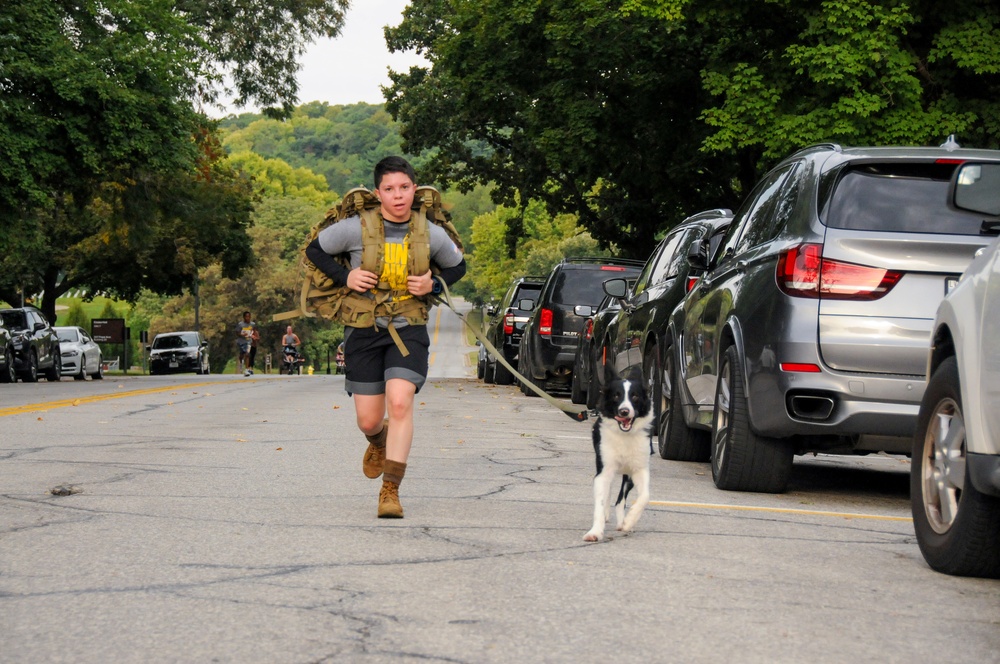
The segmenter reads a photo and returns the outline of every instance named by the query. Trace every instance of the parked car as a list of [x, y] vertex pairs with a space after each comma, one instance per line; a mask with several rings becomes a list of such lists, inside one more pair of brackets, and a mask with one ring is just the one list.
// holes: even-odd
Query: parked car
[[4, 325], [11, 333], [15, 356], [16, 371], [23, 382], [37, 382], [41, 370], [48, 381], [58, 381], [61, 377], [61, 355], [58, 338], [49, 323], [39, 310], [32, 306], [0, 310], [0, 317]]
[[84, 380], [88, 374], [94, 379], [103, 379], [103, 359], [99, 345], [82, 328], [74, 326], [60, 326], [53, 328], [56, 333], [60, 343], [61, 357], [61, 371], [63, 375], [70, 375], [79, 380]]
[[[665, 346], [665, 337], [670, 315], [694, 284], [703, 271], [693, 269], [688, 261], [688, 252], [693, 248], [715, 252], [732, 220], [733, 212], [727, 209], [716, 209], [702, 212], [685, 219], [667, 234], [647, 261], [633, 287], [629, 289], [623, 279], [613, 279], [605, 282], [604, 291], [623, 299], [622, 310], [604, 336], [596, 342], [600, 355], [608, 360], [619, 375], [632, 367], [638, 367], [645, 377], [657, 420], [657, 431], [662, 431], [661, 413], [668, 412], [672, 389], [665, 367], [670, 361], [660, 353]], [[707, 438], [692, 450], [688, 460], [708, 460]], [[665, 458], [665, 436], [659, 435], [659, 452]], [[597, 371], [593, 375], [601, 379], [605, 372]], [[598, 391], [602, 386], [598, 383], [591, 388]]]
[[192, 371], [199, 374], [209, 374], [209, 353], [208, 342], [200, 332], [194, 331], [182, 331], [180, 332], [162, 333], [155, 336], [151, 345], [146, 347], [149, 354], [149, 371], [151, 375]]
[[[527, 322], [544, 282], [544, 277], [527, 276], [514, 279], [498, 306], [488, 308], [487, 313], [490, 317], [485, 330], [485, 337], [498, 350], [502, 352], [507, 362], [516, 367], [519, 346], [524, 327]], [[480, 377], [487, 383], [510, 385], [513, 381], [513, 374], [493, 357], [481, 343], [479, 349], [479, 365], [481, 369]]]
[[[605, 280], [614, 277], [636, 277], [643, 262], [624, 259], [602, 258], [568, 258], [556, 265], [547, 277], [533, 311], [525, 327], [519, 348], [518, 363], [519, 372], [540, 387], [552, 391], [569, 391], [578, 335], [585, 319], [593, 314], [604, 295], [602, 285]], [[529, 396], [535, 393], [522, 385], [522, 392]]]
[[16, 382], [17, 376], [15, 362], [15, 351], [11, 334], [3, 325], [0, 320], [0, 348], [2, 348], [2, 354], [0, 354], [0, 361], [2, 361], [2, 366], [0, 366], [0, 383], [11, 383]]
[[[997, 342], [1000, 329], [1000, 239], [971, 263], [959, 282], [939, 306], [934, 325], [927, 374], [931, 378], [923, 395], [912, 452], [910, 493], [915, 534], [923, 557], [933, 569], [949, 574], [1000, 578], [1000, 346]], [[952, 196], [954, 206], [992, 216], [992, 227], [1000, 227], [1000, 164], [966, 164], [959, 167]]]
[[620, 299], [606, 294], [594, 314], [585, 320], [581, 332], [578, 336], [570, 392], [572, 402], [578, 404], [586, 404], [588, 408], [595, 408], [599, 389], [604, 382], [602, 375], [606, 364], [601, 343], [608, 329], [613, 326], [622, 309]]
[[710, 455], [714, 482], [720, 489], [777, 492], [786, 489], [794, 455], [808, 452], [909, 454], [925, 383], [926, 355], [937, 305], [990, 237], [983, 235], [983, 215], [947, 207], [948, 186], [957, 164], [969, 160], [1000, 163], [1000, 151], [941, 148], [848, 148], [827, 144], [807, 148], [778, 163], [755, 187], [737, 212], [717, 253], [705, 262], [706, 251], [692, 253], [692, 267], [708, 269], [671, 317], [666, 343], [673, 356], [673, 415], [667, 421], [667, 456], [695, 445], [692, 429], [711, 430]]

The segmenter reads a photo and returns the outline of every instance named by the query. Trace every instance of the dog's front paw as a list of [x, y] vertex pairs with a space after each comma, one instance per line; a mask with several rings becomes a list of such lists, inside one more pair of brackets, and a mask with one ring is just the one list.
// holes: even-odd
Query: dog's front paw
[[590, 542], [596, 542], [600, 540], [603, 534], [602, 532], [593, 530], [584, 535], [583, 541]]

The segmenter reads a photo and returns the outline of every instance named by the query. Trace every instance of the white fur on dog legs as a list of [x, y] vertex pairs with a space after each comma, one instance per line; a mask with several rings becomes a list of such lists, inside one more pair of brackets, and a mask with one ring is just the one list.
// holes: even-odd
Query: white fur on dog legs
[[635, 487], [637, 494], [634, 504], [629, 509], [623, 521], [619, 520], [618, 530], [624, 532], [628, 532], [632, 530], [642, 514], [649, 501], [650, 474], [648, 468], [635, 471], [631, 477]]
[[609, 492], [613, 474], [606, 469], [600, 474], [595, 476], [593, 485], [594, 501], [594, 518], [592, 527], [584, 537], [583, 541], [594, 542], [599, 541], [603, 536], [605, 524], [610, 514]]

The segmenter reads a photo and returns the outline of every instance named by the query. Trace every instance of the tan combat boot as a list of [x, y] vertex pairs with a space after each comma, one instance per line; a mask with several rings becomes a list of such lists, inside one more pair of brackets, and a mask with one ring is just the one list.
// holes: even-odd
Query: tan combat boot
[[399, 500], [398, 492], [407, 464], [391, 460], [385, 460], [385, 473], [379, 496], [378, 518], [403, 518], [403, 509]]
[[382, 474], [385, 460], [386, 448], [386, 442], [388, 430], [388, 419], [383, 421], [383, 429], [378, 433], [370, 436], [366, 435], [369, 445], [363, 457], [363, 471], [366, 477], [375, 479]]

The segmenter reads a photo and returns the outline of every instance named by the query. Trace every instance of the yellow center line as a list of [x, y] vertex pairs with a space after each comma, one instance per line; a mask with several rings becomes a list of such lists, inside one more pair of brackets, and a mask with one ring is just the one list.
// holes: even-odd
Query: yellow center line
[[657, 501], [651, 500], [648, 504], [663, 506], [742, 511], [751, 511], [834, 517], [849, 519], [864, 519], [909, 522], [913, 521], [911, 517], [903, 517], [867, 514], [848, 513], [788, 508], [773, 508], [757, 506], [747, 506], [667, 501]]
[[[433, 337], [431, 341], [432, 345], [437, 345], [440, 327], [440, 323], [443, 307], [438, 306], [434, 326]], [[436, 352], [432, 352], [429, 357], [428, 364], [429, 366], [433, 366], [436, 354]]]
[[[153, 388], [134, 390], [73, 398], [33, 404], [0, 408], [0, 417], [26, 413], [42, 412], [59, 408], [68, 407], [114, 399], [181, 390], [211, 385], [221, 385], [220, 381], [189, 383]], [[239, 381], [223, 381], [226, 382], [249, 382], [244, 378]]]

